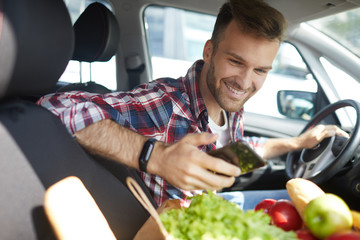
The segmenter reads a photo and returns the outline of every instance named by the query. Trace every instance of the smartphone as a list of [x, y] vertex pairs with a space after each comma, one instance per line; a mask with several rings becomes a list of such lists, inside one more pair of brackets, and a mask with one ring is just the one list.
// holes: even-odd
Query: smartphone
[[242, 141], [231, 143], [221, 148], [207, 152], [212, 156], [220, 158], [228, 162], [237, 166], [241, 169], [242, 174], [250, 172], [258, 168], [262, 167], [266, 165], [266, 161], [255, 152], [247, 143]]

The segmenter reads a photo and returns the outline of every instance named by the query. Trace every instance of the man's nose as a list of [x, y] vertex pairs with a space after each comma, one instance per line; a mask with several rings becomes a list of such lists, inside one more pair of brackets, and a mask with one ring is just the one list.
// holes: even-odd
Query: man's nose
[[241, 69], [238, 74], [238, 75], [236, 79], [236, 83], [242, 88], [240, 89], [247, 89], [251, 87], [252, 85], [252, 71], [247, 69]]

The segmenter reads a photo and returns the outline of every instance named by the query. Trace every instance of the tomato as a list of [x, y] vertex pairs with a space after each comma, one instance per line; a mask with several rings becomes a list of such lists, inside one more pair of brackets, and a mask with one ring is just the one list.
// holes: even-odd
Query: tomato
[[349, 231], [350, 232], [337, 233], [333, 234], [327, 238], [325, 239], [328, 240], [360, 240], [360, 234], [359, 232]]
[[278, 200], [270, 209], [268, 214], [270, 215], [271, 219], [271, 224], [275, 225], [281, 228], [286, 231], [290, 231], [291, 230], [295, 231], [301, 228], [303, 224], [303, 222], [292, 202], [288, 200]]
[[263, 200], [256, 205], [254, 209], [256, 211], [260, 211], [258, 210], [263, 209], [264, 213], [268, 213], [270, 208], [271, 208], [276, 201], [275, 199], [265, 199]]
[[308, 229], [300, 229], [296, 231], [297, 237], [298, 239], [305, 240], [316, 240], [318, 239], [314, 236], [312, 234]]

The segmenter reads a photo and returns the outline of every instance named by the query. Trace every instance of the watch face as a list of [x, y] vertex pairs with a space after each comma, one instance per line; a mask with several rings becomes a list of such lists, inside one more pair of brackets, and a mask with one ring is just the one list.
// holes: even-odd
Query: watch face
[[242, 174], [249, 172], [266, 165], [266, 161], [262, 158], [252, 149], [244, 142], [239, 141], [234, 143], [229, 144], [221, 148], [209, 152], [207, 153], [211, 155], [222, 159], [237, 166], [241, 169]]

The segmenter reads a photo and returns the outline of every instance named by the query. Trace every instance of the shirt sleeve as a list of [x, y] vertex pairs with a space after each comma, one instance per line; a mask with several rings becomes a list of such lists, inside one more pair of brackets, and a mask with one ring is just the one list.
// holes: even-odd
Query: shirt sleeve
[[63, 123], [67, 128], [70, 133], [73, 134], [78, 131], [93, 123], [106, 119], [112, 119], [113, 117], [107, 109], [100, 106], [96, 101], [101, 101], [101, 95], [93, 94], [85, 92], [71, 91], [73, 92], [69, 92], [50, 94], [42, 97], [38, 100], [37, 104], [41, 105], [42, 107], [46, 108], [58, 117]]
[[105, 94], [104, 95], [79, 91], [64, 92], [47, 95], [38, 100], [38, 104], [48, 109], [60, 119], [67, 128], [70, 133], [74, 134], [78, 131], [100, 120], [111, 119], [120, 125], [146, 136], [153, 137], [162, 135], [166, 129], [173, 111], [172, 99], [168, 95], [175, 89], [162, 84], [149, 83], [128, 92], [117, 92]]

